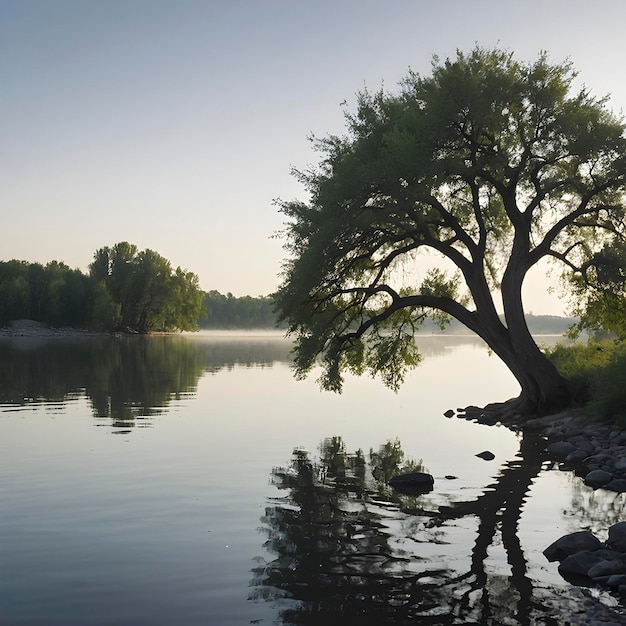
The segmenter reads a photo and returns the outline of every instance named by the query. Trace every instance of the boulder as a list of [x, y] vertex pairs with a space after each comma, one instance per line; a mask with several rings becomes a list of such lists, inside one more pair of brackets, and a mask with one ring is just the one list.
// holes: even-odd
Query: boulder
[[593, 551], [584, 550], [571, 555], [564, 559], [559, 565], [558, 570], [562, 577], [569, 582], [582, 586], [591, 586], [593, 582], [588, 573], [597, 564], [607, 560], [613, 560], [617, 557], [621, 561], [621, 555], [610, 550], [602, 549]]
[[568, 463], [580, 463], [586, 459], [588, 455], [586, 451], [579, 449], [575, 449], [566, 456], [565, 461]]
[[448, 409], [442, 414], [446, 417], [450, 418], [454, 416], [455, 414], [455, 413], [452, 409]]
[[569, 442], [563, 441], [557, 441], [548, 445], [547, 450], [548, 454], [560, 460], [564, 460], [570, 453], [577, 449], [575, 445]]
[[433, 476], [429, 474], [421, 472], [415, 472], [395, 476], [390, 479], [388, 484], [396, 490], [408, 494], [417, 494], [429, 492], [433, 490], [434, 482]]
[[566, 535], [555, 541], [542, 552], [549, 562], [558, 561], [562, 561], [569, 556], [582, 551], [592, 552], [601, 549], [603, 545], [590, 531], [581, 531]]
[[617, 459], [614, 464], [614, 469], [621, 472], [622, 471], [626, 471], [626, 458], [622, 457]]
[[620, 522], [613, 525], [609, 528], [608, 535], [607, 546], [611, 549], [622, 553], [626, 553], [626, 521], [624, 522]]
[[585, 483], [589, 486], [593, 488], [599, 488], [609, 483], [613, 480], [613, 475], [605, 471], [600, 469], [596, 469], [588, 473], [585, 477]]
[[598, 577], [609, 577], [616, 574], [619, 575], [626, 575], [626, 561], [623, 557], [618, 559], [602, 560], [595, 564], [588, 570], [587, 574], [590, 578], [594, 579]]
[[495, 459], [495, 455], [491, 452], [489, 451], [484, 451], [482, 452], [475, 455], [475, 456], [488, 461]]
[[615, 574], [610, 576], [609, 577], [605, 584], [608, 587], [612, 589], [618, 589], [623, 586], [626, 586], [626, 575]]
[[600, 453], [598, 454], [594, 454], [589, 456], [585, 459], [585, 463], [591, 467], [598, 468], [606, 464], [613, 465], [615, 461], [614, 457], [608, 454], [604, 453]]
[[595, 450], [595, 446], [584, 436], [581, 435], [568, 440], [573, 444], [579, 449], [588, 453], [588, 455], [593, 454]]
[[620, 493], [626, 492], [626, 478], [619, 478], [611, 481], [603, 486], [604, 489]]

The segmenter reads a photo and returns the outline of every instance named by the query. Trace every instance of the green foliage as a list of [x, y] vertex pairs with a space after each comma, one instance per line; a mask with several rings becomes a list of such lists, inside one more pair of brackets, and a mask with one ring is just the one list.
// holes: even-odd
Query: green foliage
[[12, 260], [7, 262], [0, 262], [0, 323], [5, 323], [14, 319], [18, 319], [24, 316], [24, 312], [29, 309], [30, 295], [30, 290], [28, 272], [28, 264], [21, 261]]
[[561, 372], [572, 381], [579, 394], [579, 400], [585, 403], [588, 414], [596, 419], [617, 421], [626, 428], [626, 341], [598, 341], [590, 340], [586, 343], [579, 342], [571, 345], [559, 344], [548, 351], [548, 356]]
[[626, 339], [626, 233], [622, 233], [623, 240], [617, 237], [610, 243], [605, 245], [598, 253], [594, 254], [583, 270], [572, 277], [571, 282], [574, 288], [574, 298], [573, 313], [580, 317], [580, 321], [573, 330], [574, 336], [584, 330], [596, 335], [613, 334], [622, 339]]
[[52, 261], [45, 265], [14, 260], [0, 263], [0, 325], [16, 319], [28, 318], [55, 326], [68, 326], [92, 328], [100, 330], [119, 330], [143, 333], [154, 331], [195, 330], [202, 313], [202, 292], [199, 288], [197, 275], [178, 268], [173, 271], [169, 262], [152, 250], [138, 251], [135, 245], [123, 242], [110, 248], [102, 248], [96, 252], [88, 276], [57, 261]]
[[[443, 326], [452, 317], [483, 338], [518, 378], [530, 406], [564, 394], [567, 386], [534, 343], [525, 323], [521, 291], [526, 273], [545, 257], [561, 264], [571, 273], [579, 272], [606, 243], [623, 231], [626, 172], [626, 141], [623, 122], [606, 109], [606, 102], [574, 87], [575, 72], [569, 63], [552, 64], [544, 53], [534, 63], [521, 63], [506, 51], [476, 48], [467, 54], [458, 51], [455, 59], [434, 60], [430, 77], [409, 72], [397, 93], [363, 91], [358, 95], [356, 111], [346, 114], [346, 134], [313, 140], [322, 157], [318, 167], [294, 173], [308, 191], [310, 200], [277, 202], [286, 217], [284, 279], [275, 297], [280, 321], [285, 322], [296, 339], [295, 358], [296, 376], [305, 376], [322, 359], [321, 385], [327, 389], [341, 390], [344, 372], [377, 374], [394, 390], [402, 382], [405, 370], [420, 362], [411, 339], [426, 316]], [[504, 307], [504, 321], [497, 316], [496, 295]]]
[[98, 297], [94, 302], [94, 316], [99, 326], [113, 322], [110, 329], [143, 333], [157, 331], [194, 330], [202, 311], [202, 293], [199, 288], [197, 275], [179, 268], [173, 271], [169, 261], [157, 253], [149, 249], [138, 251], [137, 246], [122, 241], [111, 248], [105, 247], [98, 250], [90, 267], [90, 276], [97, 288]]
[[204, 294], [202, 303], [207, 313], [205, 318], [200, 321], [200, 328], [222, 328], [226, 329], [245, 328], [249, 329], [260, 328], [275, 328], [277, 324], [273, 301], [270, 296], [251, 297], [251, 296], [236, 297], [231, 293], [224, 295], [217, 291], [212, 290]]
[[78, 270], [74, 270], [59, 262], [53, 261], [44, 266], [38, 263], [28, 263], [24, 261], [11, 260], [7, 262], [0, 262], [0, 323], [6, 323], [14, 319], [27, 318], [53, 325], [68, 325], [79, 326], [86, 321], [86, 308], [89, 295], [89, 280]]

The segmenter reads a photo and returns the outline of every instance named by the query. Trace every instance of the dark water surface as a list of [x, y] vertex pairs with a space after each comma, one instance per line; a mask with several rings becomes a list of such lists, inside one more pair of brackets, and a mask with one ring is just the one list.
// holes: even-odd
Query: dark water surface
[[[593, 603], [617, 606], [610, 596], [568, 585], [540, 552], [562, 534], [588, 528], [604, 540], [608, 526], [624, 519], [625, 496], [587, 489], [578, 479], [549, 465], [538, 441], [506, 430], [443, 417], [445, 409], [506, 399], [519, 391], [512, 377], [478, 340], [460, 337], [423, 337], [418, 341], [426, 358], [397, 396], [370, 379], [348, 379], [342, 396], [320, 392], [313, 379], [295, 382], [288, 364], [289, 342], [272, 333], [244, 335], [205, 333], [181, 337], [0, 339], [0, 623], [39, 625], [127, 625], [358, 624], [583, 624]], [[435, 490], [426, 494], [397, 494], [384, 484], [390, 475], [409, 462], [435, 475]], [[487, 449], [497, 456], [489, 463], [474, 456]]]

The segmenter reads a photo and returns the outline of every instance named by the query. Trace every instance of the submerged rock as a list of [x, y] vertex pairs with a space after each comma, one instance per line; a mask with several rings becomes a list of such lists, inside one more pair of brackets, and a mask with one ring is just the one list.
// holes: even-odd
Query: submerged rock
[[432, 475], [421, 472], [414, 472], [412, 473], [402, 474], [395, 476], [390, 479], [388, 484], [393, 488], [404, 493], [416, 494], [429, 492], [433, 490], [434, 484], [434, 479]]
[[475, 456], [488, 461], [495, 459], [495, 455], [491, 452], [489, 451], [484, 451], [482, 452], [475, 455]]

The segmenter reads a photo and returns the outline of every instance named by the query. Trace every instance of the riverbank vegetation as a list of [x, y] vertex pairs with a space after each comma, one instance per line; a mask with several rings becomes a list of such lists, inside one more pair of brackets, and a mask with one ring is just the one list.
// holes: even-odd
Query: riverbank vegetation
[[205, 293], [202, 302], [206, 315], [197, 322], [201, 329], [260, 329], [277, 327], [277, 317], [275, 312], [272, 298], [268, 296], [253, 297], [248, 295], [240, 297], [233, 296], [230, 292], [224, 295], [214, 289]]
[[95, 254], [87, 275], [56, 260], [45, 265], [16, 260], [0, 262], [0, 326], [16, 319], [29, 319], [55, 326], [68, 326], [98, 330], [143, 333], [158, 331], [195, 330], [202, 313], [202, 295], [196, 275], [179, 267], [174, 269], [169, 261], [157, 253], [148, 249], [141, 251], [133, 244], [123, 242], [99, 249]]
[[615, 420], [621, 428], [626, 428], [626, 342], [615, 339], [596, 340], [591, 339], [587, 342], [579, 342], [570, 345], [560, 344], [547, 351], [548, 356], [560, 372], [571, 381], [575, 394], [575, 400], [582, 404], [590, 417], [600, 420]]

